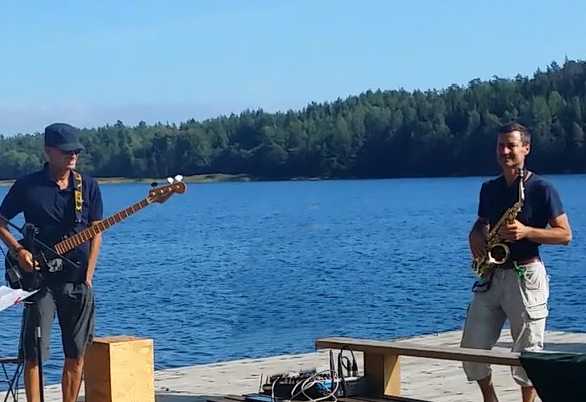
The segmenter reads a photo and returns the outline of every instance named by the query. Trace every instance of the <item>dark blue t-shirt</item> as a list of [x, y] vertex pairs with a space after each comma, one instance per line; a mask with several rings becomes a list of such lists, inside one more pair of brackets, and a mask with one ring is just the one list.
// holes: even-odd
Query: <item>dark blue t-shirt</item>
[[[531, 227], [545, 228], [550, 220], [563, 214], [564, 210], [558, 193], [552, 184], [536, 174], [531, 174], [525, 183], [525, 198], [523, 207], [517, 217], [520, 222]], [[518, 200], [519, 192], [518, 179], [509, 187], [503, 175], [483, 183], [480, 194], [480, 199], [478, 211], [478, 216], [487, 219], [492, 227], [496, 224], [506, 210], [511, 207]], [[539, 244], [527, 239], [523, 239], [510, 244], [511, 260], [526, 260], [530, 258], [539, 256], [538, 248]]]
[[[102, 220], [103, 216], [103, 207], [101, 193], [96, 180], [88, 176], [82, 174], [82, 189], [83, 203], [80, 223], [76, 223], [74, 195], [74, 181], [73, 174], [70, 175], [68, 188], [60, 190], [56, 182], [50, 176], [47, 164], [42, 170], [23, 177], [17, 180], [8, 192], [0, 206], [0, 214], [10, 220], [20, 213], [24, 214], [25, 221], [34, 225], [39, 229], [38, 239], [51, 246], [62, 240], [63, 236], [78, 232], [89, 226], [90, 222]], [[86, 242], [70, 252], [66, 256], [79, 263], [79, 270], [67, 263], [62, 272], [47, 275], [49, 282], [75, 282], [79, 283], [84, 281], [89, 253], [89, 242]]]

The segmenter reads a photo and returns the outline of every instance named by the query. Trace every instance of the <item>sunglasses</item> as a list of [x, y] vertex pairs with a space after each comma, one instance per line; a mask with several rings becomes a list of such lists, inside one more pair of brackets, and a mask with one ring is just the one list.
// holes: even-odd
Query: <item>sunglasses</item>
[[58, 149], [60, 153], [64, 154], [65, 155], [79, 155], [81, 151], [81, 150], [64, 151], [60, 149]]

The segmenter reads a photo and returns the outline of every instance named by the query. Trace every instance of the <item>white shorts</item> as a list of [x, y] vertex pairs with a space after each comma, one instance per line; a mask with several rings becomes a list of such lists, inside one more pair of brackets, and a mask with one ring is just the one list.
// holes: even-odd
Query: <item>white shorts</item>
[[[515, 352], [528, 351], [539, 351], [543, 349], [545, 326], [548, 309], [549, 285], [545, 268], [541, 260], [523, 266], [525, 270], [524, 276], [520, 280], [514, 269], [503, 269], [497, 268], [494, 273], [490, 287], [487, 291], [475, 293], [472, 302], [469, 307], [461, 341], [461, 347], [490, 350], [496, 344], [504, 324], [508, 318], [511, 328], [511, 335], [514, 341], [511, 350]], [[468, 379], [472, 381], [478, 381], [491, 375], [490, 365], [481, 363], [464, 362], [463, 367]], [[511, 367], [512, 374], [515, 381], [522, 386], [531, 386], [531, 382], [522, 367]]]

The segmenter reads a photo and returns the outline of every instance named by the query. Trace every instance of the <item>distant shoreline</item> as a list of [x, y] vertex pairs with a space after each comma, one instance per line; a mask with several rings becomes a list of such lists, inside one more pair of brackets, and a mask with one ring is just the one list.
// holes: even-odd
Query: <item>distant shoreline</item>
[[[256, 180], [249, 176], [244, 174], [233, 175], [227, 174], [203, 174], [201, 175], [184, 176], [182, 180], [187, 183], [203, 183], [224, 182], [228, 182], [232, 181], [237, 182], [243, 182]], [[98, 177], [97, 179], [100, 184], [120, 184], [143, 183], [149, 183], [166, 181], [166, 178], [136, 178], [114, 177]]]
[[[200, 175], [184, 176], [182, 181], [189, 183], [203, 183], [226, 182], [244, 182], [258, 180], [244, 174], [233, 175], [227, 174], [204, 174]], [[167, 180], [164, 178], [137, 178], [115, 177], [96, 177], [97, 181], [101, 184], [121, 184], [144, 183], [162, 182]], [[0, 180], [0, 186], [9, 186], [13, 184], [15, 180]]]
[[[231, 182], [240, 182], [263, 181], [271, 180], [288, 181], [316, 181], [332, 179], [334, 178], [306, 177], [296, 177], [284, 179], [271, 179], [255, 177], [245, 174], [233, 174], [211, 173], [198, 175], [184, 176], [182, 180], [187, 183], [208, 183]], [[122, 184], [145, 183], [155, 183], [162, 184], [166, 182], [166, 178], [139, 178], [117, 177], [95, 177], [99, 184]], [[0, 187], [11, 186], [15, 181], [13, 178], [9, 180], [0, 180]]]
[[[480, 175], [476, 175], [432, 176], [416, 176], [394, 177], [374, 177], [370, 178], [360, 177], [303, 177], [281, 178], [268, 178], [256, 177], [245, 174], [223, 174], [219, 173], [184, 176], [183, 181], [187, 183], [198, 183], [243, 182], [282, 181], [318, 181], [341, 180], [374, 180], [397, 179], [423, 179], [446, 178], [482, 177], [489, 178], [496, 177], [500, 173], [496, 172], [492, 174]], [[167, 178], [138, 178], [116, 177], [95, 177], [100, 184], [116, 184], [150, 183], [164, 184]], [[559, 175], [563, 176], [570, 175], [585, 175], [585, 173], [541, 173], [542, 176], [555, 175]], [[0, 180], [0, 187], [6, 187], [13, 184], [15, 180]]]

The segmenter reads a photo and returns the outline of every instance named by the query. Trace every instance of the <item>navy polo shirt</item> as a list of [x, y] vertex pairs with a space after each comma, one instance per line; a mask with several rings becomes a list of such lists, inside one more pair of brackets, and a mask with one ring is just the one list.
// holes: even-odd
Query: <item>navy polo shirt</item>
[[[517, 216], [517, 220], [528, 226], [539, 228], [545, 228], [550, 220], [563, 214], [564, 210], [558, 193], [552, 184], [536, 174], [531, 174], [525, 183], [525, 198], [523, 207]], [[503, 175], [497, 178], [483, 183], [480, 194], [480, 199], [478, 211], [478, 216], [488, 220], [491, 226], [495, 225], [507, 209], [517, 202], [519, 185], [517, 179], [509, 187]], [[527, 239], [522, 239], [509, 245], [511, 253], [511, 259], [520, 261], [539, 256], [538, 248], [539, 244]]]
[[[0, 206], [0, 214], [10, 220], [20, 213], [24, 214], [25, 221], [34, 225], [39, 229], [38, 239], [51, 246], [62, 240], [64, 236], [79, 232], [88, 226], [90, 222], [102, 220], [103, 216], [103, 207], [101, 193], [96, 180], [91, 177], [82, 174], [82, 186], [83, 205], [80, 223], [75, 223], [74, 178], [71, 172], [68, 188], [61, 190], [50, 176], [47, 164], [42, 170], [23, 177], [17, 180], [8, 192]], [[80, 264], [78, 269], [69, 264], [65, 264], [64, 270], [59, 273], [53, 273], [48, 276], [50, 282], [81, 282], [85, 281], [85, 276], [89, 254], [89, 242], [86, 242], [65, 256]]]

